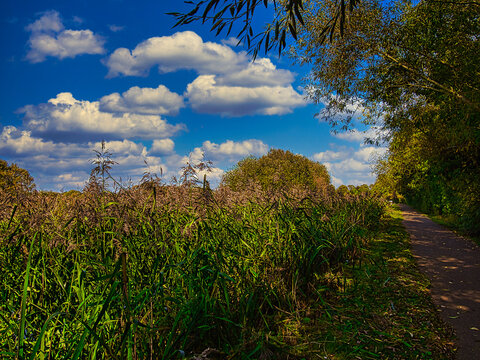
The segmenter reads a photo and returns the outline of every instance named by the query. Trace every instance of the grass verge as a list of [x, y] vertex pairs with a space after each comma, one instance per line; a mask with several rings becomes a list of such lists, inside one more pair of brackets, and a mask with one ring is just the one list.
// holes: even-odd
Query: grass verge
[[370, 241], [362, 264], [345, 265], [343, 271], [330, 275], [330, 283], [338, 284], [335, 292], [325, 291], [324, 301], [312, 311], [310, 316], [315, 319], [304, 327], [305, 338], [298, 348], [309, 346], [315, 349], [309, 359], [454, 359], [453, 331], [439, 318], [429, 294], [429, 281], [417, 268], [410, 249], [410, 238], [401, 224], [401, 212], [390, 208], [378, 234]]

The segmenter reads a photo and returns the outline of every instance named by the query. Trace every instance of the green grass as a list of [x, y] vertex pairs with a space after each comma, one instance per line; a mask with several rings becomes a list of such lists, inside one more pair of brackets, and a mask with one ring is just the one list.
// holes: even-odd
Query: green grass
[[[124, 202], [100, 200], [97, 204], [84, 203], [83, 208], [91, 207], [93, 211], [86, 215], [61, 216], [61, 211], [44, 211], [13, 207], [12, 213], [0, 220], [0, 284], [0, 354], [2, 358], [75, 359], [136, 359], [140, 358], [181, 359], [213, 348], [223, 359], [374, 359], [451, 359], [450, 335], [438, 318], [428, 297], [427, 282], [416, 270], [408, 248], [408, 238], [399, 224], [398, 213], [386, 216], [379, 200], [367, 197], [357, 197], [325, 202], [305, 201], [297, 203], [288, 201], [259, 204], [252, 203], [221, 207], [211, 203], [200, 208], [174, 207], [157, 203], [155, 193], [153, 198], [137, 206]], [[59, 201], [60, 210], [67, 206]], [[31, 223], [36, 215], [38, 224]]]
[[311, 343], [318, 343], [319, 348], [317, 352], [328, 359], [454, 359], [453, 331], [440, 320], [428, 292], [429, 282], [417, 269], [410, 250], [409, 238], [401, 224], [401, 213], [396, 210], [390, 210], [388, 215], [384, 220], [381, 229], [369, 243], [361, 266], [345, 266], [342, 271], [332, 276], [331, 281], [338, 286], [336, 292], [329, 292], [322, 305], [314, 310], [316, 321], [311, 323], [308, 331]]

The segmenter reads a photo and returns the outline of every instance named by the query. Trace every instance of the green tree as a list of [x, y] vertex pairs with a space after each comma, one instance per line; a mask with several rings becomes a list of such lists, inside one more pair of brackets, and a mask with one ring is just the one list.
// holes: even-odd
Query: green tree
[[11, 194], [15, 194], [21, 192], [25, 192], [32, 191], [35, 187], [34, 180], [27, 170], [23, 169], [19, 167], [13, 163], [9, 165], [6, 161], [0, 159], [0, 190], [6, 193]]
[[293, 188], [297, 188], [316, 191], [325, 189], [330, 183], [330, 177], [325, 166], [317, 162], [312, 161], [303, 156], [294, 154], [289, 151], [285, 151], [278, 149], [271, 149], [267, 154], [259, 158], [251, 156], [242, 160], [231, 170], [226, 173], [222, 180], [222, 184], [228, 186], [236, 191], [245, 189], [254, 184], [259, 184], [263, 190], [271, 191], [288, 190]]
[[[479, 82], [478, 78], [479, 64], [472, 59], [478, 58], [479, 5], [459, 5], [454, 2], [444, 3], [432, 0], [421, 1], [417, 6], [412, 6], [409, 1], [383, 2], [376, 0], [364, 0], [355, 12], [348, 16], [348, 26], [345, 31], [346, 36], [327, 43], [323, 42], [322, 30], [335, 10], [335, 1], [310, 1], [309, 6], [310, 16], [306, 18], [306, 25], [301, 32], [295, 51], [296, 58], [303, 64], [311, 64], [312, 72], [307, 82], [310, 87], [309, 93], [314, 101], [327, 105], [322, 115], [334, 125], [350, 126], [348, 117], [339, 118], [337, 114], [359, 109], [364, 111], [363, 116], [370, 122], [376, 123], [381, 116], [382, 126], [394, 131], [415, 119], [414, 109], [423, 107], [434, 101], [448, 102], [464, 109], [465, 114], [478, 112], [480, 102], [478, 96]], [[421, 125], [419, 120], [414, 126]]]
[[480, 52], [480, 4], [474, 2], [423, 0], [413, 6], [409, 1], [383, 2], [375, 0], [364, 0], [355, 12], [349, 14], [344, 37], [326, 43], [322, 41], [321, 32], [335, 8], [335, 1], [311, 1], [309, 9], [311, 16], [305, 18], [306, 25], [298, 40], [295, 54], [300, 62], [312, 64], [312, 71], [308, 81], [310, 86], [309, 93], [315, 102], [327, 104], [321, 115], [335, 127], [350, 129], [355, 109], [365, 121], [382, 129], [382, 136], [371, 141], [388, 140], [390, 157], [379, 164], [377, 188], [388, 188], [393, 196], [398, 190], [411, 203], [428, 212], [457, 214], [464, 226], [473, 232], [480, 232], [480, 125]]

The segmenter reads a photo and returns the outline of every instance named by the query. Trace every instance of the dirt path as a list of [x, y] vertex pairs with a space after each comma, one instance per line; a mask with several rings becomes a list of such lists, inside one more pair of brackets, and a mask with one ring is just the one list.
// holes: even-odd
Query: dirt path
[[427, 217], [404, 205], [400, 205], [404, 219], [403, 223], [412, 238], [412, 250], [420, 269], [428, 276], [432, 283], [431, 294], [442, 318], [454, 328], [458, 339], [458, 343], [457, 360], [471, 360], [480, 359], [480, 248], [471, 242], [463, 238], [435, 223]]

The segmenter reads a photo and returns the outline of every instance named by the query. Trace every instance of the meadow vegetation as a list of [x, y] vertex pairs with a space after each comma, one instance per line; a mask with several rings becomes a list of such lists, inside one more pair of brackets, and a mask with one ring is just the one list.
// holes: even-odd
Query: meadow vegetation
[[56, 359], [317, 359], [367, 359], [450, 358], [453, 350], [449, 332], [438, 319], [427, 292], [428, 283], [416, 270], [408, 248], [408, 237], [383, 201], [364, 188], [337, 192], [326, 182], [323, 190], [302, 187], [265, 188], [254, 182], [237, 192], [224, 185], [212, 191], [206, 181], [200, 182], [194, 169], [206, 168], [200, 164], [187, 164], [177, 185], [167, 185], [154, 175], [147, 174], [139, 185], [115, 189], [106, 187], [112, 180], [109, 174], [109, 153], [102, 153], [84, 190], [59, 193], [17, 189], [2, 189], [0, 196], [0, 352], [1, 358]]

